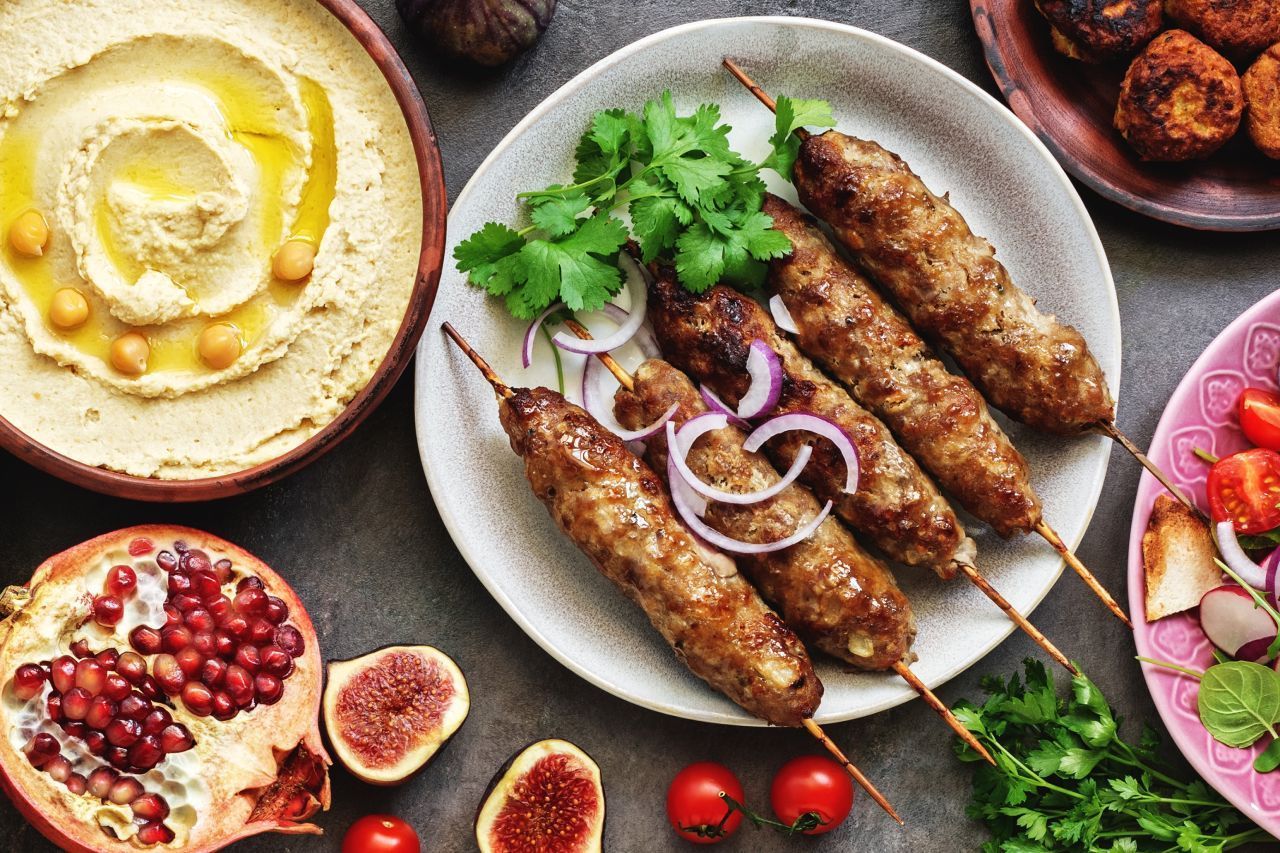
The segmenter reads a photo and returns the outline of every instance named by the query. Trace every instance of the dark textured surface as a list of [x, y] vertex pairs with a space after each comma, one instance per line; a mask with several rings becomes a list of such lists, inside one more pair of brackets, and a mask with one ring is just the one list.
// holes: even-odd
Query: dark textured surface
[[[422, 773], [397, 789], [371, 788], [334, 769], [334, 810], [321, 818], [326, 837], [297, 839], [268, 836], [239, 845], [236, 851], [338, 851], [342, 833], [355, 818], [373, 810], [400, 814], [417, 826], [427, 852], [474, 850], [469, 823], [491, 773], [515, 750], [536, 738], [568, 737], [593, 754], [603, 769], [608, 799], [607, 850], [618, 851], [691, 850], [667, 831], [662, 814], [666, 783], [681, 766], [698, 758], [725, 761], [742, 777], [749, 800], [764, 805], [770, 775], [786, 758], [813, 749], [807, 737], [796, 732], [733, 729], [683, 722], [630, 706], [580, 681], [534, 645], [484, 591], [454, 549], [433, 508], [418, 462], [413, 429], [411, 380], [407, 375], [388, 401], [348, 442], [305, 471], [253, 495], [197, 507], [157, 507], [110, 500], [45, 477], [8, 457], [0, 458], [0, 479], [8, 492], [1, 529], [0, 582], [22, 582], [44, 557], [93, 535], [136, 522], [174, 521], [206, 528], [259, 554], [294, 583], [317, 625], [326, 657], [347, 658], [391, 642], [433, 643], [454, 656], [469, 678], [474, 704], [471, 717], [449, 747]], [[862, 26], [912, 45], [993, 90], [964, 0], [900, 4], [874, 0], [798, 0], [755, 3], [706, 0], [561, 1], [554, 24], [537, 48], [506, 70], [473, 74], [437, 63], [428, 49], [410, 44], [389, 0], [366, 3], [401, 50], [422, 88], [439, 134], [451, 198], [510, 127], [556, 87], [592, 62], [640, 36], [688, 20], [741, 14], [780, 13], [825, 17]], [[1275, 237], [1197, 234], [1147, 221], [1083, 192], [1114, 267], [1124, 324], [1125, 352], [1119, 423], [1140, 445], [1148, 441], [1166, 399], [1199, 352], [1231, 319], [1274, 287], [1280, 249]], [[894, 802], [908, 823], [900, 830], [862, 796], [849, 823], [823, 839], [784, 840], [745, 828], [721, 850], [975, 850], [985, 833], [964, 817], [969, 776], [951, 757], [949, 733], [920, 702], [873, 718], [831, 727], [831, 732]], [[1080, 659], [1127, 720], [1155, 719], [1127, 634], [1069, 573], [1034, 614], [1039, 625], [1069, 654]], [[1079, 554], [1122, 599], [1128, 528], [1139, 468], [1117, 449], [1095, 518]], [[1035, 647], [1017, 633], [973, 669], [939, 691], [945, 701], [975, 695], [980, 674], [1011, 672]], [[6, 802], [0, 804], [0, 844], [12, 853], [51, 849]]]

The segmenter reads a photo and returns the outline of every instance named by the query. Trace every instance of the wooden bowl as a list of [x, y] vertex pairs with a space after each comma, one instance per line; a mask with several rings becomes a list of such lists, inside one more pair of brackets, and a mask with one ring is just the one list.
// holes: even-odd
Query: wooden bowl
[[379, 404], [401, 376], [415, 350], [436, 295], [443, 264], [447, 199], [440, 156], [428, 113], [417, 86], [388, 39], [354, 0], [316, 0], [351, 31], [381, 70], [403, 112], [416, 156], [423, 199], [423, 240], [415, 284], [404, 317], [389, 350], [369, 382], [333, 421], [305, 442], [273, 460], [233, 474], [189, 480], [167, 480], [139, 477], [87, 465], [42, 446], [0, 416], [0, 446], [45, 472], [94, 491], [120, 498], [158, 502], [195, 502], [241, 494], [276, 481], [304, 467], [344, 440]]
[[1206, 160], [1181, 163], [1143, 163], [1111, 124], [1127, 63], [1092, 66], [1066, 58], [1052, 48], [1048, 25], [1030, 0], [971, 0], [971, 10], [989, 67], [1010, 107], [1052, 151], [1066, 170], [1104, 197], [1152, 218], [1195, 229], [1219, 231], [1260, 231], [1280, 228], [1280, 162], [1268, 159], [1254, 148], [1243, 128], [1224, 148]]

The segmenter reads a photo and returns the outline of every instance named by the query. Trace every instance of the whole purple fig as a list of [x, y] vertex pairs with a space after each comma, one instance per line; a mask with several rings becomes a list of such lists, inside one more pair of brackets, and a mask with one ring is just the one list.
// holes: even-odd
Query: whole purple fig
[[396, 0], [396, 5], [403, 19], [414, 31], [451, 56], [465, 58], [482, 65], [495, 66], [506, 63], [535, 43], [550, 23], [555, 10], [556, 0]]

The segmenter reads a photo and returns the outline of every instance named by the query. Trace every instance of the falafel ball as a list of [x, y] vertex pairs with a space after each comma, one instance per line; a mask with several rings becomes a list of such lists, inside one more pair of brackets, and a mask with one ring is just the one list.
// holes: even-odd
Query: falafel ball
[[1280, 159], [1280, 43], [1276, 43], [1261, 55], [1242, 77], [1243, 90], [1248, 109], [1246, 125], [1250, 136], [1258, 148], [1268, 157]]
[[1275, 0], [1167, 0], [1165, 11], [1177, 24], [1194, 33], [1215, 49], [1234, 59], [1248, 60], [1280, 39], [1280, 3]]
[[1114, 125], [1144, 160], [1161, 161], [1181, 161], [1208, 157], [1235, 134], [1241, 122], [1244, 100], [1240, 78], [1232, 64], [1199, 39], [1182, 30], [1170, 30], [1158, 36], [1134, 59], [1123, 80]]
[[1037, 8], [1051, 25], [1054, 46], [1060, 52], [1072, 58], [1092, 63], [1128, 57], [1143, 46], [1161, 30], [1163, 23], [1163, 0], [1036, 0]]

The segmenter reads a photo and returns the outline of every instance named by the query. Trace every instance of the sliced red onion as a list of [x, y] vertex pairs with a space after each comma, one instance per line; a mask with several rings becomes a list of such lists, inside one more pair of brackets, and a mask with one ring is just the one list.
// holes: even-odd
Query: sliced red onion
[[[634, 336], [633, 341], [638, 347], [646, 359], [661, 358], [662, 353], [655, 334], [649, 324], [643, 323]], [[628, 312], [614, 304], [606, 304], [601, 310], [612, 320], [623, 325], [631, 317]]]
[[[703, 518], [708, 508], [708, 501], [702, 496], [695, 492], [673, 467], [669, 460], [668, 469], [668, 482], [674, 504], [678, 507], [683, 505], [698, 518]], [[669, 457], [671, 456], [669, 444]]]
[[676, 487], [676, 483], [686, 486], [674, 462], [674, 455], [669, 454], [668, 479], [672, 484], [671, 492], [676, 510], [694, 534], [711, 545], [729, 553], [744, 554], [760, 554], [776, 552], [792, 546], [809, 538], [826, 518], [833, 506], [830, 500], [813, 519], [799, 527], [794, 533], [784, 539], [769, 543], [747, 543], [729, 537], [710, 527], [697, 516], [688, 500], [690, 489]]
[[679, 403], [673, 403], [660, 418], [652, 424], [637, 430], [628, 430], [622, 427], [615, 418], [609, 401], [598, 399], [600, 374], [608, 372], [596, 358], [589, 358], [584, 368], [581, 390], [584, 408], [604, 426], [620, 438], [628, 442], [644, 440], [659, 432], [679, 408]]
[[1277, 580], [1277, 570], [1280, 565], [1280, 547], [1272, 550], [1260, 565], [1265, 569], [1266, 575], [1265, 593], [1271, 605], [1276, 608], [1278, 592], [1276, 584]]
[[740, 400], [737, 414], [739, 418], [750, 420], [760, 417], [771, 411], [776, 406], [780, 396], [783, 378], [782, 364], [776, 353], [763, 340], [757, 339], [752, 341], [746, 364], [747, 370], [751, 378], [751, 385]]
[[700, 480], [688, 465], [687, 456], [697, 439], [708, 432], [725, 428], [727, 424], [727, 416], [717, 413], [704, 413], [688, 420], [677, 430], [675, 424], [668, 419], [665, 425], [669, 454], [680, 474], [692, 489], [705, 497], [718, 502], [737, 505], [747, 505], [757, 503], [773, 497], [785, 489], [797, 479], [811, 456], [812, 448], [807, 446], [798, 453], [787, 473], [775, 484], [756, 492], [740, 493], [727, 492], [711, 486]]
[[1215, 528], [1215, 537], [1224, 561], [1244, 582], [1256, 589], [1269, 590], [1267, 571], [1250, 559], [1239, 543], [1231, 521], [1227, 520], [1218, 523]]
[[602, 338], [590, 340], [582, 340], [571, 334], [559, 331], [553, 338], [553, 343], [562, 349], [581, 354], [590, 355], [608, 352], [625, 344], [635, 335], [645, 321], [647, 300], [647, 287], [629, 287], [631, 295], [631, 309], [626, 319], [615, 332]]
[[748, 452], [755, 452], [766, 442], [777, 435], [794, 430], [807, 431], [828, 439], [834, 444], [843, 457], [847, 470], [844, 492], [850, 494], [856, 492], [859, 480], [860, 464], [857, 451], [848, 435], [834, 423], [817, 415], [806, 413], [794, 413], [776, 417], [757, 427], [748, 437], [743, 446]]
[[704, 402], [712, 412], [726, 415], [729, 423], [742, 428], [749, 428], [749, 423], [737, 416], [736, 412], [732, 409], [710, 389], [704, 385], [699, 387], [699, 392]]
[[563, 302], [556, 302], [549, 307], [532, 322], [525, 333], [522, 351], [522, 366], [527, 369], [531, 366], [533, 350], [537, 332], [548, 316], [558, 310], [566, 307]]
[[780, 328], [792, 334], [798, 334], [798, 329], [794, 320], [785, 303], [780, 295], [775, 295], [769, 299], [769, 305], [771, 313], [776, 325]]

